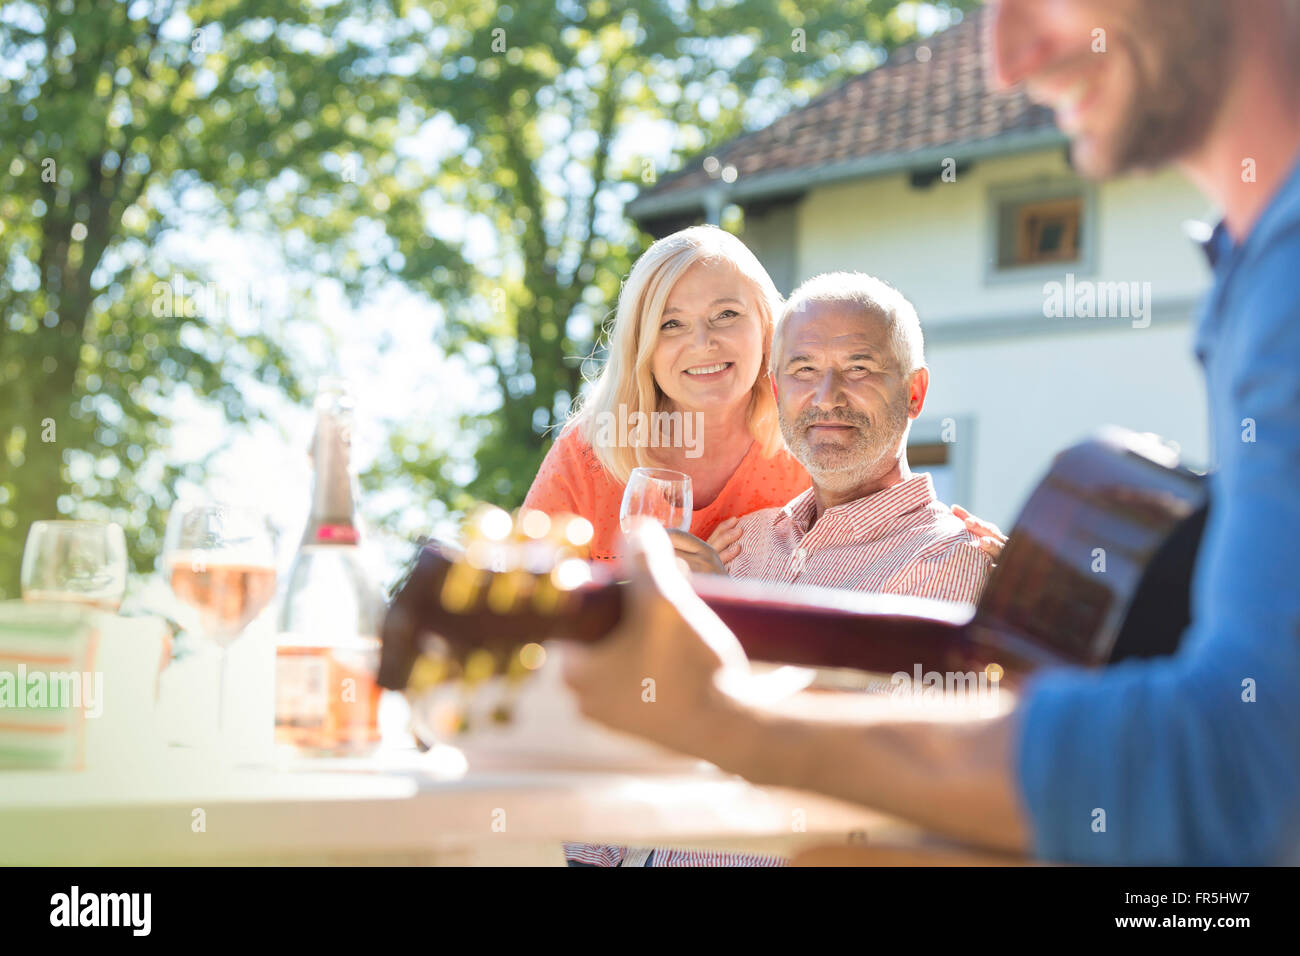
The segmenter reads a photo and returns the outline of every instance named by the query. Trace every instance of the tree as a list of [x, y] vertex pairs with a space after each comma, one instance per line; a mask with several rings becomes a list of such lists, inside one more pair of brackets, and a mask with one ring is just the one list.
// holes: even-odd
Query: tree
[[[471, 294], [449, 309], [440, 344], [489, 368], [500, 406], [463, 416], [460, 432], [476, 436], [470, 465], [445, 437], [428, 435], [414, 424], [393, 430], [387, 455], [364, 477], [373, 489], [404, 481], [417, 499], [457, 508], [481, 498], [510, 507], [521, 502], [555, 431], [577, 397], [604, 319], [615, 305], [620, 282], [648, 240], [622, 218], [622, 206], [640, 187], [687, 156], [762, 123], [848, 73], [864, 71], [884, 51], [916, 34], [893, 2], [745, 0], [730, 3], [606, 2], [509, 5], [471, 0], [434, 4], [438, 23], [429, 40], [441, 67], [412, 77], [420, 102], [451, 117], [461, 142], [442, 164], [445, 194], [469, 215], [487, 224], [496, 244], [478, 261]], [[436, 299], [450, 302], [457, 291], [433, 276], [420, 284]], [[637, 132], [658, 129], [668, 145], [634, 143]]]
[[[188, 391], [218, 404], [232, 424], [263, 417], [253, 384], [301, 397], [301, 370], [286, 344], [287, 322], [310, 321], [310, 277], [330, 276], [357, 302], [393, 281], [426, 294], [446, 315], [436, 335], [444, 348], [481, 367], [499, 402], [468, 410], [455, 437], [423, 432], [418, 408], [396, 422], [389, 450], [365, 478], [455, 510], [474, 497], [517, 504], [582, 383], [583, 367], [628, 267], [645, 241], [622, 217], [622, 203], [657, 169], [765, 119], [912, 34], [891, 0], [686, 2], [506, 4], [473, 0], [149, 0], [16, 2], [0, 10], [0, 594], [14, 592], [23, 531], [30, 520], [58, 515], [110, 516], [125, 523], [136, 569], [149, 568], [177, 476], [202, 476], [203, 463], [169, 459], [169, 400]], [[238, 297], [228, 278], [184, 243], [218, 224], [265, 237], [278, 251], [273, 276], [296, 279], [285, 318], [256, 312], [242, 324], [221, 304]], [[636, 131], [654, 128], [667, 143], [636, 144]]]
[[214, 281], [219, 301], [231, 297], [219, 277], [196, 275], [175, 255], [168, 241], [194, 224], [232, 223], [276, 238], [289, 265], [339, 276], [357, 297], [395, 268], [357, 247], [355, 230], [381, 218], [389, 235], [400, 236], [408, 275], [446, 269], [449, 280], [465, 268], [456, 250], [429, 237], [417, 211], [429, 180], [396, 182], [395, 138], [402, 133], [401, 111], [412, 103], [393, 62], [420, 43], [384, 4], [258, 0], [254, 2], [7, 3], [0, 17], [0, 419], [4, 465], [0, 485], [0, 593], [14, 593], [23, 531], [31, 519], [72, 514], [114, 517], [126, 523], [135, 567], [145, 569], [156, 552], [172, 482], [184, 470], [199, 476], [203, 462], [175, 463], [158, 454], [168, 443], [166, 400], [185, 388], [218, 403], [231, 422], [246, 422], [260, 413], [244, 398], [251, 381], [299, 394], [294, 365], [274, 330], [246, 330], [201, 306], [215, 299], [199, 294]]

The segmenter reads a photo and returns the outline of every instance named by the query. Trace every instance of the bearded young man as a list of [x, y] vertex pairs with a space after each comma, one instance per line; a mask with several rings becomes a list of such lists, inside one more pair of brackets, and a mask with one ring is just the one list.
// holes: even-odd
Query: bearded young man
[[[996, 0], [987, 12], [991, 75], [998, 85], [1024, 84], [1032, 97], [1055, 108], [1077, 168], [1094, 178], [1175, 162], [1222, 209], [1223, 219], [1205, 246], [1216, 275], [1193, 344], [1205, 370], [1216, 468], [1210, 480], [1212, 506], [1193, 581], [1192, 622], [1175, 657], [1120, 664], [1102, 673], [1059, 670], [1032, 682], [1012, 713], [976, 723], [809, 723], [743, 705], [720, 689], [747, 665], [736, 641], [682, 579], [663, 531], [644, 527], [636, 536], [633, 606], [610, 641], [567, 655], [565, 675], [587, 714], [764, 783], [814, 790], [869, 805], [971, 843], [1059, 860], [1118, 864], [1295, 863], [1300, 850], [1300, 596], [1295, 568], [1300, 539], [1300, 177], [1300, 9], [1294, 0], [1262, 0], [1234, 7], [1220, 0]], [[674, 690], [675, 706], [641, 704], [637, 690], [647, 674]], [[1097, 30], [1105, 30], [1106, 53], [1092, 52]], [[1106, 828], [1093, 827], [1098, 807], [1106, 812]], [[1255, 441], [1241, 440], [1248, 419]]]

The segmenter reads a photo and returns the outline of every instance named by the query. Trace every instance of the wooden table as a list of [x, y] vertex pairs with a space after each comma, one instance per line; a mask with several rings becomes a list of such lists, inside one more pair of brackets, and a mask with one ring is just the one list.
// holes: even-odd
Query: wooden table
[[[518, 706], [521, 728], [537, 728], [517, 741], [514, 753], [472, 753], [469, 762], [450, 746], [419, 754], [409, 740], [370, 759], [277, 761], [270, 743], [271, 642], [246, 639], [231, 649], [232, 661], [247, 657], [235, 682], [245, 696], [230, 712], [246, 724], [240, 740], [260, 739], [260, 762], [217, 757], [200, 749], [169, 746], [185, 717], [207, 712], [199, 661], [190, 672], [174, 663], [165, 673], [162, 699], [176, 706], [106, 708], [104, 719], [89, 722], [89, 769], [78, 771], [0, 771], [0, 864], [490, 864], [563, 865], [563, 841], [738, 850], [786, 856], [814, 847], [894, 844], [919, 845], [924, 835], [900, 821], [851, 804], [803, 792], [755, 786], [701, 763], [680, 758], [611, 766], [624, 745], [609, 748], [576, 716], [576, 706], [557, 707], [565, 695], [536, 678]], [[775, 708], [809, 717], [876, 719], [901, 716], [911, 709], [928, 719], [966, 719], [985, 712], [987, 702], [958, 706], [915, 704], [866, 694], [796, 694]], [[153, 695], [136, 677], [153, 679], [159, 647], [134, 620], [105, 630], [105, 692], [111, 701], [146, 701]], [[560, 738], [569, 741], [560, 751], [587, 759], [585, 765], [557, 762], [557, 752], [532, 761], [518, 758]]]
[[0, 776], [0, 864], [276, 864], [563, 865], [561, 841], [723, 848], [787, 855], [810, 846], [899, 837], [906, 839], [909, 827], [862, 808], [801, 792], [756, 787], [707, 767], [696, 772], [618, 773], [570, 770], [490, 770], [465, 772], [449, 751], [389, 755], [384, 761], [301, 761], [289, 768], [217, 767], [194, 751], [175, 751], [150, 765], [84, 772], [7, 772]]

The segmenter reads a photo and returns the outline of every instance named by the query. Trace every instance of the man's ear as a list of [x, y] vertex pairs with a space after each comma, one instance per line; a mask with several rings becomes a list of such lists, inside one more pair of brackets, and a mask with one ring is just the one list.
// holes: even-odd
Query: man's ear
[[929, 385], [929, 369], [923, 366], [911, 373], [909, 384], [908, 409], [909, 418], [915, 419], [922, 413]]

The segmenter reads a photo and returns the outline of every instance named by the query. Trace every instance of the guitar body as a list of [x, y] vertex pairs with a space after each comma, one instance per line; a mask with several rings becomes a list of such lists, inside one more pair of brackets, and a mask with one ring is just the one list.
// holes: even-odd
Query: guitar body
[[1173, 653], [1189, 621], [1191, 576], [1208, 508], [1207, 484], [1204, 478], [1174, 464], [1168, 452], [1147, 437], [1113, 429], [1060, 453], [1025, 505], [983, 594], [971, 628], [994, 635], [1014, 636], [1039, 646], [1049, 647], [1069, 659], [1093, 666], [1132, 657]]
[[[702, 575], [692, 578], [696, 591], [734, 632], [752, 659], [817, 667], [840, 667], [887, 673], [906, 671], [970, 672], [996, 664], [1012, 684], [1049, 665], [1097, 666], [1124, 658], [1172, 653], [1188, 621], [1191, 574], [1208, 504], [1205, 479], [1175, 464], [1157, 440], [1114, 429], [1062, 452], [1024, 506], [977, 607], [920, 599]], [[455, 553], [436, 546], [424, 547], [391, 603], [382, 631], [381, 686], [403, 690], [422, 651], [437, 637], [441, 650], [487, 649], [502, 665], [520, 643], [555, 636], [582, 641], [599, 640], [616, 627], [623, 613], [623, 587], [601, 566], [590, 569], [590, 580], [542, 600], [519, 567], [481, 568], [471, 573], [473, 596], [465, 598], [464, 567]]]

